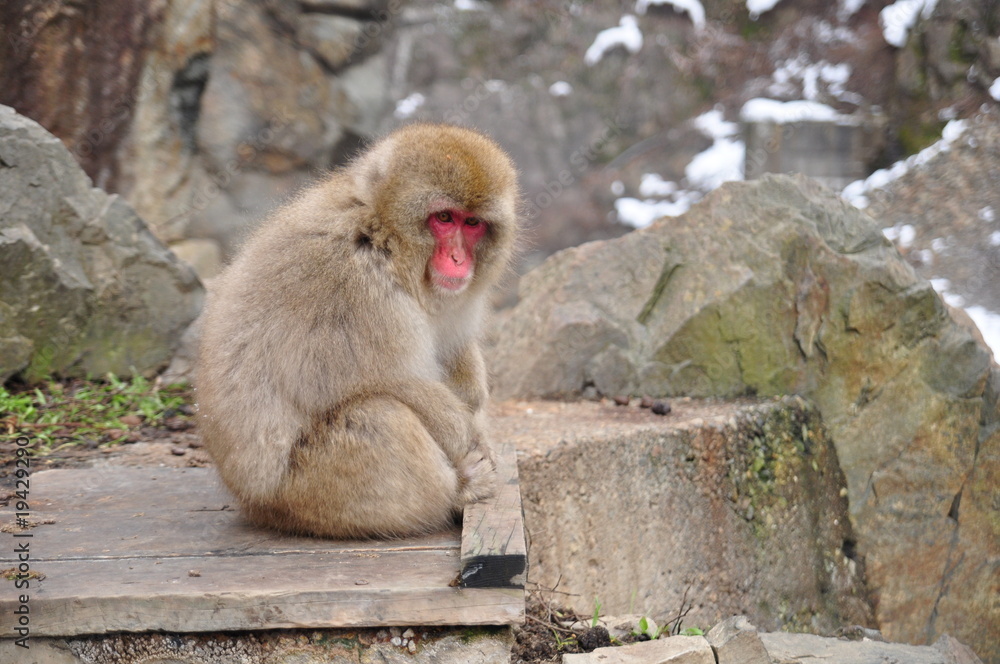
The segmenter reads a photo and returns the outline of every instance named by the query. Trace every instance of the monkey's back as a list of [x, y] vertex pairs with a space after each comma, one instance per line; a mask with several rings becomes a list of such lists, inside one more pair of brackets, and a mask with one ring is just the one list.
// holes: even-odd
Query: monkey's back
[[330, 411], [345, 400], [386, 389], [401, 376], [441, 379], [434, 356], [421, 352], [432, 333], [422, 309], [399, 286], [386, 262], [352, 240], [357, 207], [330, 195], [330, 185], [309, 191], [273, 214], [247, 242], [236, 259], [212, 284], [203, 318], [197, 391], [200, 421], [207, 449], [216, 461], [225, 482], [238, 496], [250, 499], [275, 487], [286, 470], [290, 452], [303, 431], [311, 430], [316, 414]]

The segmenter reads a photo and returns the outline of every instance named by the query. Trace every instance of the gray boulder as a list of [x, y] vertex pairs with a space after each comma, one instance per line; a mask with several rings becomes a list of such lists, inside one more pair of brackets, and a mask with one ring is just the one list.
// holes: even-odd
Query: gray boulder
[[1000, 657], [1000, 608], [993, 594], [1000, 577], [995, 554], [1000, 531], [995, 492], [1000, 473], [1000, 372], [972, 331], [956, 323], [937, 294], [897, 253], [870, 217], [804, 177], [770, 176], [755, 182], [724, 185], [683, 217], [668, 218], [618, 239], [588, 244], [558, 253], [522, 280], [519, 303], [500, 323], [492, 356], [497, 397], [566, 397], [592, 387], [605, 394], [720, 396], [800, 394], [815, 402], [832, 437], [844, 473], [859, 559], [864, 558], [882, 632], [894, 640], [924, 643], [948, 631], [989, 659]]
[[61, 142], [36, 123], [5, 106], [0, 106], [0, 380], [22, 371], [29, 380], [53, 373], [67, 375], [148, 372], [166, 365], [186, 326], [195, 318], [202, 304], [203, 288], [193, 271], [160, 243], [126, 202], [95, 187]]

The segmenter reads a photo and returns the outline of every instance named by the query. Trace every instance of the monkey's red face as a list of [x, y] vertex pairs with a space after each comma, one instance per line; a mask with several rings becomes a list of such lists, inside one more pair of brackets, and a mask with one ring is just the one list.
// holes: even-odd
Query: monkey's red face
[[474, 272], [474, 248], [486, 233], [486, 223], [462, 210], [448, 209], [434, 212], [429, 215], [427, 222], [435, 241], [434, 251], [429, 261], [429, 277], [434, 285], [449, 292], [459, 293], [471, 282]]

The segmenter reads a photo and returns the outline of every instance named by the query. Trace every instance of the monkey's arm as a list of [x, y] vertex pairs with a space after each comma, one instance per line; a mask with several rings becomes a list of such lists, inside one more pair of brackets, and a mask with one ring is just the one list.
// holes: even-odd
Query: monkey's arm
[[477, 344], [473, 342], [465, 345], [451, 358], [445, 363], [444, 368], [446, 373], [445, 383], [473, 413], [478, 413], [485, 405], [488, 393], [485, 364], [481, 350]]
[[467, 454], [456, 465], [462, 479], [463, 502], [472, 502], [491, 495], [495, 488], [494, 484], [496, 463], [489, 437], [486, 422], [485, 408], [488, 392], [485, 364], [479, 344], [473, 342], [466, 345], [445, 364], [446, 375], [445, 384], [473, 412], [470, 424], [471, 435]]

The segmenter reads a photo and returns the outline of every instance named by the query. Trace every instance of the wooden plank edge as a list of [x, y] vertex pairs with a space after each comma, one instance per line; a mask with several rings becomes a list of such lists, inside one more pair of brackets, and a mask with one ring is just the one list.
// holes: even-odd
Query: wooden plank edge
[[463, 516], [463, 522], [459, 584], [462, 588], [511, 588], [524, 590], [527, 574], [527, 552], [516, 459], [516, 448], [510, 442], [497, 446], [498, 493], [493, 498], [468, 506]]
[[[511, 625], [522, 624], [524, 620], [524, 600], [522, 592], [510, 589], [470, 589], [442, 588], [424, 591], [407, 598], [357, 597], [347, 601], [321, 593], [291, 599], [278, 593], [260, 594], [210, 593], [204, 596], [198, 606], [190, 606], [187, 600], [178, 605], [165, 596], [132, 598], [128, 612], [121, 611], [121, 598], [99, 598], [95, 601], [38, 602], [32, 609], [30, 628], [31, 637], [68, 637], [89, 634], [158, 632], [183, 633], [249, 631], [283, 629], [313, 629]], [[8, 619], [15, 607], [8, 601], [0, 601], [0, 611], [6, 618], [0, 622], [0, 638], [17, 638], [16, 622]]]

